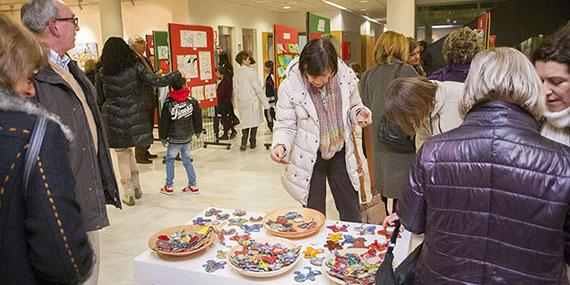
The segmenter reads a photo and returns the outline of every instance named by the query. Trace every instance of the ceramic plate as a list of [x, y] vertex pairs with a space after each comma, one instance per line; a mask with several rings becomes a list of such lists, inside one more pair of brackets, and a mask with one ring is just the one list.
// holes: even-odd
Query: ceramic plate
[[183, 226], [178, 226], [164, 229], [156, 233], [148, 239], [148, 244], [149, 248], [157, 252], [157, 253], [172, 256], [185, 256], [193, 254], [204, 250], [210, 246], [216, 238], [215, 232], [211, 229], [208, 237], [204, 244], [200, 247], [193, 250], [182, 252], [172, 252], [162, 251], [155, 246], [159, 236], [164, 235], [169, 236], [170, 234], [184, 230], [187, 232], [195, 232], [200, 230], [205, 226], [197, 225], [181, 225]]
[[[325, 222], [325, 216], [318, 211], [308, 208], [291, 208], [289, 209], [283, 209], [272, 212], [266, 215], [263, 220], [263, 225], [266, 230], [273, 235], [288, 238], [299, 238], [308, 236], [318, 232], [321, 229]], [[299, 223], [292, 222], [295, 232], [282, 232], [272, 228], [266, 223], [270, 220], [276, 221], [278, 217], [286, 214], [289, 212], [296, 212], [300, 214], [304, 219], [311, 218], [316, 222], [316, 227], [309, 229], [303, 229], [298, 227]]]
[[[293, 268], [294, 268], [300, 259], [301, 253], [300, 251], [295, 261], [291, 264], [287, 266], [275, 271], [259, 272], [248, 271], [238, 267], [229, 261], [232, 256], [234, 256], [236, 251], [242, 250], [242, 245], [235, 245], [230, 251], [228, 256], [228, 262], [232, 268], [233, 268], [239, 273], [246, 276], [262, 278], [277, 276], [287, 272]], [[293, 242], [282, 238], [256, 238], [255, 241], [262, 243], [276, 244], [278, 243], [283, 245], [291, 249], [299, 247]]]

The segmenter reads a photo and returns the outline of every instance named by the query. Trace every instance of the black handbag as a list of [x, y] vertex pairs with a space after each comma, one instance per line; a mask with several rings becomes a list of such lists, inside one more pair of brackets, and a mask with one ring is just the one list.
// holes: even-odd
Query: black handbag
[[375, 275], [375, 285], [412, 285], [414, 281], [414, 276], [416, 265], [420, 257], [423, 246], [423, 243], [418, 246], [414, 251], [407, 256], [405, 260], [401, 262], [399, 266], [394, 271], [393, 264], [394, 255], [393, 252], [399, 231], [400, 224], [397, 220], [395, 229], [390, 238], [390, 244], [388, 248], [383, 262]]
[[231, 114], [230, 115], [230, 120], [232, 127], [234, 127], [239, 124], [240, 124], [240, 121], [238, 117], [233, 113]]
[[[416, 152], [414, 137], [409, 135], [397, 124], [391, 121], [383, 114], [380, 119], [379, 142], [392, 152], [408, 154]], [[397, 68], [394, 74], [394, 79], [399, 78], [403, 64], [400, 64]]]

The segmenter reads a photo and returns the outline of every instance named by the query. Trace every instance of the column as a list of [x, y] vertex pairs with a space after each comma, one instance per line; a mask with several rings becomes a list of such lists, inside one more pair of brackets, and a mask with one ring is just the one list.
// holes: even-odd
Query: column
[[123, 37], [123, 24], [122, 19], [121, 0], [100, 0], [99, 3], [100, 16], [101, 28], [101, 35], [104, 43], [109, 37]]
[[395, 31], [403, 34], [408, 37], [415, 37], [415, 0], [387, 0], [387, 22], [388, 30]]

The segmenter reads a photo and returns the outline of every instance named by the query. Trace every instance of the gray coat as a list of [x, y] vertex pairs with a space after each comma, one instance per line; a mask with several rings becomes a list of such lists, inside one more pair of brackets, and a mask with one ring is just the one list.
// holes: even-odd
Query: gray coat
[[91, 231], [100, 229], [109, 225], [109, 221], [106, 209], [106, 204], [112, 204], [119, 208], [121, 207], [118, 188], [113, 168], [106, 135], [103, 128], [99, 111], [96, 102], [96, 92], [94, 87], [83, 72], [79, 68], [75, 62], [71, 61], [68, 65], [70, 72], [78, 82], [85, 94], [96, 124], [98, 136], [98, 154], [95, 150], [88, 124], [80, 101], [67, 83], [49, 66], [42, 69], [35, 78], [36, 100], [50, 112], [60, 117], [61, 121], [70, 128], [75, 138], [69, 149], [69, 158], [72, 171], [76, 182], [74, 187], [77, 200], [81, 207], [81, 215], [86, 230]]
[[[365, 72], [359, 84], [359, 89], [362, 99], [364, 105], [371, 109], [373, 117], [373, 122], [370, 127], [371, 139], [373, 143], [374, 151], [375, 172], [377, 184], [377, 191], [381, 193], [384, 197], [398, 199], [402, 190], [406, 189], [408, 185], [408, 177], [411, 164], [414, 160], [415, 154], [404, 154], [391, 152], [379, 143], [379, 126], [380, 119], [384, 113], [384, 102], [385, 94], [390, 83], [395, 78], [396, 68], [403, 62], [395, 58], [392, 64], [378, 64]], [[417, 75], [415, 68], [405, 63], [400, 70], [400, 77], [412, 77]]]

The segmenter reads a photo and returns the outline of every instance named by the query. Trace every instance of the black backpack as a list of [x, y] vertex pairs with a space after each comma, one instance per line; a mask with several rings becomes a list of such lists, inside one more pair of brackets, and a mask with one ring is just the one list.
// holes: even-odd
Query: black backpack
[[[407, 154], [414, 153], [416, 152], [415, 145], [414, 136], [411, 136], [404, 132], [402, 128], [397, 124], [391, 121], [383, 114], [380, 120], [380, 126], [379, 139], [380, 143], [386, 147], [391, 152]], [[400, 72], [403, 65], [404, 64], [400, 64], [397, 68], [395, 73], [394, 78], [395, 79], [400, 77]]]

